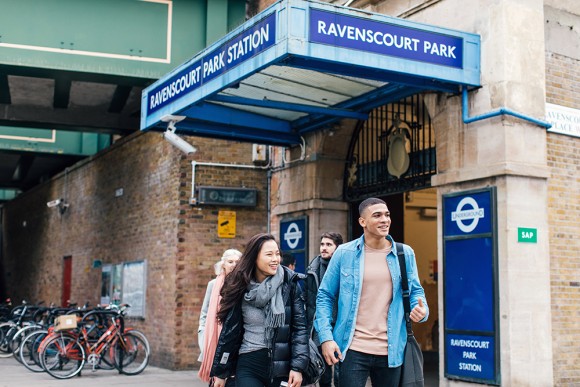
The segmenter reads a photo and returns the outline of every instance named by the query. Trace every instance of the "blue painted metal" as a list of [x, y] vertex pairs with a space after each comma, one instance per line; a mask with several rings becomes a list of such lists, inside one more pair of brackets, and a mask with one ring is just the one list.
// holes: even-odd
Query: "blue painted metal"
[[308, 113], [322, 114], [337, 117], [358, 119], [359, 120], [365, 120], [368, 118], [368, 114], [360, 113], [338, 108], [328, 108], [309, 105], [267, 100], [259, 100], [247, 98], [219, 95], [214, 95], [207, 100], [212, 101], [237, 104], [254, 106], [275, 109], [289, 110]]
[[257, 129], [266, 130], [283, 133], [291, 131], [290, 123], [287, 121], [265, 116], [241, 110], [210, 103], [201, 103], [201, 104], [193, 106], [183, 111], [182, 114], [186, 116], [193, 116], [202, 121], [210, 122], [214, 122], [225, 125], [238, 125], [241, 123], [251, 122], [252, 126]]
[[[395, 84], [382, 88], [379, 93], [372, 93], [374, 94], [351, 99], [339, 106], [353, 109], [368, 112], [378, 107], [404, 98], [417, 93], [421, 91], [421, 89]], [[333, 117], [318, 115], [311, 115], [297, 120], [292, 123], [292, 127], [303, 134], [315, 130], [321, 126], [329, 124], [333, 122]]]
[[[215, 124], [215, 135], [222, 138], [231, 135], [231, 139], [273, 143], [282, 132], [288, 136], [282, 142], [294, 140], [299, 143], [300, 135], [344, 117], [366, 120], [366, 112], [396, 98], [427, 90], [459, 93], [462, 86], [480, 86], [480, 39], [478, 35], [423, 24], [359, 10], [306, 0], [280, 0], [146, 89], [142, 95], [141, 130], [164, 129], [165, 125], [159, 123], [164, 115], [185, 115], [189, 118], [177, 124], [178, 129], [198, 134], [212, 135], [211, 123]], [[278, 84], [275, 78], [263, 87], [264, 95], [259, 95], [260, 88], [244, 81], [256, 74], [268, 69], [272, 66], [289, 68], [288, 74], [295, 74], [302, 69], [374, 81], [371, 90], [358, 91], [350, 99], [337, 91], [333, 104], [299, 103], [302, 95], [280, 93], [278, 98], [265, 98], [265, 93], [272, 94]], [[276, 114], [276, 108], [288, 126], [274, 120], [276, 130], [268, 130], [266, 122]], [[221, 114], [227, 117], [212, 118], [215, 104], [199, 104], [204, 101], [228, 103], [220, 108]], [[263, 113], [266, 108], [273, 112], [269, 118]], [[203, 123], [203, 130], [196, 126], [197, 122]], [[326, 91], [333, 93], [331, 84]], [[226, 93], [231, 88], [238, 92]], [[243, 93], [252, 87], [252, 93]], [[254, 119], [247, 121], [249, 113]], [[338, 76], [336, 86], [342, 81]]]
[[467, 88], [463, 88], [462, 93], [462, 112], [463, 122], [467, 124], [478, 121], [502, 115], [510, 115], [535, 124], [548, 129], [552, 127], [550, 123], [540, 120], [534, 118], [512, 110], [508, 108], [503, 107], [493, 111], [472, 117], [469, 117], [468, 104], [468, 93]]
[[[268, 143], [272, 145], [288, 146], [301, 143], [300, 134], [289, 132], [275, 132], [242, 125], [242, 122], [237, 126], [186, 120], [179, 122], [179, 128], [176, 133], [183, 133], [205, 137], [219, 138], [223, 139], [261, 143], [265, 138], [269, 139]], [[167, 128], [167, 123], [159, 122], [157, 129], [164, 130]]]

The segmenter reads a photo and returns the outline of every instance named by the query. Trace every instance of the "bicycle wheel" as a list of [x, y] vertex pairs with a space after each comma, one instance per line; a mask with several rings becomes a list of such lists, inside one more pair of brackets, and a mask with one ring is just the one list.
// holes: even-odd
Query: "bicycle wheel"
[[0, 324], [0, 358], [6, 358], [12, 356], [11, 344], [12, 338], [16, 332], [19, 328], [15, 323], [11, 322], [8, 322]]
[[41, 365], [39, 356], [38, 349], [42, 341], [48, 334], [48, 330], [42, 329], [43, 330], [38, 330], [28, 334], [22, 341], [18, 355], [21, 363], [28, 369], [33, 372], [40, 372], [44, 371]]
[[136, 375], [142, 372], [148, 364], [150, 352], [148, 342], [144, 335], [140, 332], [136, 331], [128, 331], [123, 334], [121, 339], [117, 340], [111, 349], [112, 351], [112, 355], [116, 368], [122, 373], [128, 375]]
[[73, 337], [62, 335], [58, 335], [49, 340], [46, 344], [42, 353], [40, 354], [41, 364], [46, 371], [52, 376], [58, 379], [66, 379], [71, 378], [78, 374], [82, 369], [86, 360], [85, 351], [82, 345]]
[[99, 368], [105, 370], [112, 370], [117, 368], [115, 364], [115, 362], [112, 356], [112, 351], [108, 348], [107, 348], [102, 352], [101, 356], [100, 361], [98, 365]]
[[19, 354], [21, 345], [24, 338], [29, 334], [37, 330], [41, 329], [41, 326], [35, 324], [33, 325], [27, 325], [19, 329], [14, 335], [12, 339], [10, 344], [11, 350], [15, 359], [20, 362], [21, 360]]

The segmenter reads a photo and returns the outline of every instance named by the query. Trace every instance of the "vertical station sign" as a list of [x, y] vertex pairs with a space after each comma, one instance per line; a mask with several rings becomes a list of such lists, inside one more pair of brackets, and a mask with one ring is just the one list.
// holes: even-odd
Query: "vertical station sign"
[[499, 330], [498, 313], [499, 309], [498, 296], [496, 197], [495, 187], [489, 187], [484, 189], [443, 195], [444, 283], [444, 310], [445, 326], [444, 335], [445, 377], [455, 379], [488, 384], [500, 385]]
[[285, 219], [280, 222], [280, 242], [282, 252], [291, 253], [296, 260], [296, 266], [295, 271], [301, 273], [306, 273], [307, 261], [306, 252], [307, 254], [308, 226], [308, 216], [290, 219]]

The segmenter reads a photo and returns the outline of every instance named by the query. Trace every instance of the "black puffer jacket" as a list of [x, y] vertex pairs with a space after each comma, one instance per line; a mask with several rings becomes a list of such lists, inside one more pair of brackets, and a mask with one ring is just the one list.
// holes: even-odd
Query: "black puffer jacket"
[[[315, 317], [316, 307], [316, 300], [320, 284], [324, 276], [328, 261], [323, 261], [322, 257], [319, 255], [313, 259], [307, 269], [304, 294], [305, 294], [305, 298], [307, 323], [307, 328], [309, 332], [312, 332], [312, 337], [316, 344], [320, 346], [319, 338], [317, 332], [313, 329], [313, 325]], [[333, 311], [332, 326], [334, 326], [334, 321], [336, 321], [336, 317], [338, 305], [335, 301], [335, 306]]]
[[[306, 321], [304, 303], [301, 290], [296, 281], [300, 278], [298, 274], [284, 267], [284, 280], [282, 294], [285, 301], [285, 324], [275, 330], [273, 340], [271, 362], [268, 369], [271, 380], [277, 377], [284, 377], [289, 375], [290, 370], [302, 372], [307, 368], [309, 360], [308, 343], [308, 332], [306, 328]], [[223, 325], [213, 362], [211, 376], [226, 378], [235, 374], [238, 356], [244, 333], [241, 301], [229, 312]]]

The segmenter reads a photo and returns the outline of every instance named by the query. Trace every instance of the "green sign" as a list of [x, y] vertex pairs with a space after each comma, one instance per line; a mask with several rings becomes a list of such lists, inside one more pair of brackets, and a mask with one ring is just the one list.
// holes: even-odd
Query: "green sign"
[[533, 228], [522, 228], [518, 227], [518, 242], [523, 243], [537, 243], [537, 229]]

